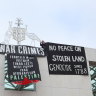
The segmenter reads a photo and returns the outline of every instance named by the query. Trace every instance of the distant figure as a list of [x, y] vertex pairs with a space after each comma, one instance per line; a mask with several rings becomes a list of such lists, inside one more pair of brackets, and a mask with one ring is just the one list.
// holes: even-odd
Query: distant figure
[[45, 57], [47, 54], [47, 44], [43, 39], [40, 43], [40, 46], [44, 49]]
[[41, 46], [46, 43], [45, 42], [43, 39], [40, 43], [40, 47]]

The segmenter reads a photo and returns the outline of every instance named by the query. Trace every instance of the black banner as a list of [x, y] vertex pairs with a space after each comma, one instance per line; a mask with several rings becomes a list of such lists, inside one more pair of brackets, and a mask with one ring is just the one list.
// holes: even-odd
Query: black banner
[[30, 55], [43, 56], [45, 55], [44, 52], [43, 48], [35, 47], [31, 46], [19, 45], [10, 45], [0, 44], [0, 54], [10, 53], [15, 54], [25, 54]]
[[20, 81], [22, 81], [25, 77], [29, 79], [30, 80], [41, 80], [41, 78], [39, 70], [38, 62], [36, 56], [28, 55], [13, 54], [7, 54], [6, 59], [7, 61], [6, 62], [8, 65], [8, 74], [9, 82]]
[[88, 72], [86, 59], [84, 47], [74, 46], [70, 45], [66, 45], [53, 43], [46, 43], [42, 46], [44, 46], [47, 56], [48, 63], [49, 73], [50, 74], [58, 74], [73, 75], [88, 75]]

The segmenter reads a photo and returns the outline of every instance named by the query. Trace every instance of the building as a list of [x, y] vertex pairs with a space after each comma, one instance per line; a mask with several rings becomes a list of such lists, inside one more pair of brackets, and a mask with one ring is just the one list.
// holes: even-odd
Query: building
[[50, 75], [48, 71], [48, 66], [47, 59], [46, 55], [45, 57], [38, 57], [38, 61], [41, 75], [42, 81], [38, 82], [36, 85], [36, 91], [18, 91], [8, 90], [4, 90], [4, 68], [5, 56], [2, 54], [0, 54], [0, 77], [1, 75], [0, 82], [1, 82], [0, 85], [0, 94], [1, 94], [0, 96], [93, 96], [92, 92], [91, 77], [89, 71], [90, 73], [90, 70], [89, 65], [94, 66], [94, 63], [91, 62], [96, 62], [96, 49], [89, 48], [85, 48], [85, 50], [87, 61], [88, 71], [89, 75]]

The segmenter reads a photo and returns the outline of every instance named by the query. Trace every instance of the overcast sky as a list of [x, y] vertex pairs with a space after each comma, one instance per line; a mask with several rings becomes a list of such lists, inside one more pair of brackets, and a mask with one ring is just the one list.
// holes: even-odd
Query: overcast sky
[[48, 42], [60, 43], [65, 44], [81, 46], [93, 48], [96, 48], [96, 0], [0, 0], [0, 41], [1, 43], [4, 39], [5, 32], [7, 31], [9, 25], [8, 24], [9, 21], [13, 21], [13, 23], [15, 22], [16, 18], [22, 18], [24, 25], [27, 25], [28, 27], [28, 32], [32, 33], [31, 32], [36, 34], [40, 39], [45, 41]]

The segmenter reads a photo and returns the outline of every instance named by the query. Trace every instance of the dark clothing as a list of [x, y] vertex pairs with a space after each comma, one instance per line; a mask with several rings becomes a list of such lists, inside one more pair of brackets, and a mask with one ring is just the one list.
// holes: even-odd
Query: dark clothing
[[40, 46], [44, 49], [45, 56], [47, 56], [47, 43], [44, 42], [40, 42]]

